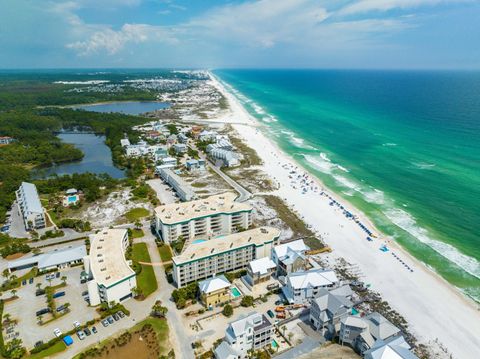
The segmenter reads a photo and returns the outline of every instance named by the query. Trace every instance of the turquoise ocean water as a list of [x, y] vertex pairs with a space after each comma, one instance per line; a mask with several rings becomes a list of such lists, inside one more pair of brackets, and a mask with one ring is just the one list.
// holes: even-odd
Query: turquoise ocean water
[[263, 126], [265, 132], [285, 151], [333, 190], [365, 213], [381, 231], [391, 236], [412, 254], [470, 297], [480, 301], [480, 72], [341, 71], [301, 70], [217, 70], [213, 72]]

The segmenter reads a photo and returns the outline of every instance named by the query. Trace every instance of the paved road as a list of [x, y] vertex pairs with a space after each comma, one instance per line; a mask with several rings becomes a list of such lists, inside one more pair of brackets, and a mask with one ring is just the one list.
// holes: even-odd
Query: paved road
[[[167, 280], [163, 266], [154, 265], [153, 268], [159, 285], [159, 289], [156, 294], [156, 298], [161, 301], [163, 306], [167, 307], [168, 311], [166, 316], [170, 330], [170, 339], [174, 348], [176, 358], [189, 359], [193, 359], [194, 357], [193, 349], [191, 348], [191, 344], [194, 340], [186, 335], [182, 322], [182, 319], [174, 303], [171, 299], [171, 293], [174, 288]], [[160, 263], [161, 259], [155, 242], [155, 237], [150, 233], [149, 228], [144, 228], [145, 237], [141, 238], [142, 241], [147, 244], [152, 263]]]
[[65, 234], [63, 237], [52, 238], [44, 240], [40, 240], [36, 242], [30, 242], [29, 245], [31, 247], [45, 247], [78, 240], [83, 239], [93, 232], [86, 232], [80, 233], [68, 228], [62, 229]]
[[206, 162], [211, 169], [212, 169], [223, 179], [239, 193], [239, 197], [237, 197], [235, 201], [239, 202], [243, 202], [247, 200], [252, 197], [252, 194], [238, 183], [226, 174], [218, 167], [214, 165], [208, 160], [206, 160]]

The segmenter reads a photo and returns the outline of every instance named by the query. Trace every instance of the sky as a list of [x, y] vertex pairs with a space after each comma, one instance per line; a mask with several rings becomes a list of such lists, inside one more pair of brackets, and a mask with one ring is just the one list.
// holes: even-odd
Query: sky
[[105, 68], [124, 67], [147, 68], [320, 68], [403, 69], [480, 69], [480, 0], [187, 0], [0, 0], [0, 68]]

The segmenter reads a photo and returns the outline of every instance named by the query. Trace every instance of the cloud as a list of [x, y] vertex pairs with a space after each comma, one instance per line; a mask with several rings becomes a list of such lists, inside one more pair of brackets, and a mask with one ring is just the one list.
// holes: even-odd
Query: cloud
[[425, 6], [430, 6], [437, 5], [441, 3], [462, 2], [467, 2], [468, 0], [406, 0], [360, 0], [352, 3], [346, 6], [339, 11], [338, 14], [342, 15], [363, 14], [371, 12], [384, 12], [396, 9], [403, 9], [401, 10], [417, 8]]
[[125, 24], [119, 31], [115, 31], [110, 28], [106, 28], [100, 31], [95, 31], [87, 40], [74, 42], [67, 44], [67, 48], [74, 49], [81, 55], [87, 55], [104, 51], [111, 55], [118, 53], [121, 50], [129, 43], [137, 44], [139, 43], [143, 43], [149, 40], [159, 40], [172, 43], [177, 41], [164, 28], [143, 24]]

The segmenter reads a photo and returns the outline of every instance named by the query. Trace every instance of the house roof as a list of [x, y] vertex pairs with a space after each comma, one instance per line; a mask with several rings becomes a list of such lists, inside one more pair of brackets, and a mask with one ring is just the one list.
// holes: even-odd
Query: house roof
[[73, 188], [69, 188], [71, 189], [66, 190], [66, 194], [68, 195], [72, 195], [77, 193], [78, 192], [77, 189]]
[[348, 309], [353, 307], [353, 303], [347, 298], [342, 296], [333, 294], [325, 289], [324, 289], [322, 294], [318, 297], [314, 299], [314, 301], [321, 311], [328, 311], [334, 315], [342, 308]]
[[89, 257], [90, 259], [90, 267], [94, 278], [97, 283], [106, 287], [110, 286], [121, 280], [135, 275], [135, 273], [130, 267], [124, 255], [124, 248], [123, 241], [127, 233], [127, 229], [103, 229], [98, 233], [90, 236], [91, 242]]
[[241, 353], [237, 353], [227, 342], [223, 341], [222, 341], [218, 347], [214, 350], [215, 357], [217, 358], [226, 359], [232, 359], [241, 356]]
[[276, 267], [275, 263], [268, 257], [264, 257], [252, 261], [249, 263], [252, 273], [263, 275], [263, 274], [267, 274], [269, 270]]
[[272, 325], [265, 316], [256, 312], [252, 312], [246, 316], [241, 317], [235, 321], [230, 323], [227, 329], [227, 333], [233, 337], [233, 338], [237, 337], [242, 334], [246, 331], [248, 327], [259, 328], [257, 327], [262, 327], [266, 325]]
[[346, 297], [351, 297], [353, 294], [353, 292], [350, 286], [348, 285], [343, 285], [343, 286], [330, 290], [330, 293], [336, 295], [338, 295]]
[[294, 241], [276, 246], [273, 250], [277, 258], [281, 258], [285, 256], [287, 253], [289, 249], [293, 251], [304, 251], [309, 249], [305, 244], [303, 240], [298, 240]]
[[369, 326], [370, 332], [375, 339], [387, 339], [397, 334], [401, 331], [378, 312], [369, 313], [365, 318]]
[[78, 246], [70, 246], [63, 248], [58, 249], [42, 254], [26, 258], [22, 258], [8, 262], [8, 269], [14, 269], [25, 266], [34, 265], [38, 266], [39, 269], [43, 269], [78, 260], [80, 260], [87, 255], [87, 253], [85, 245]]
[[224, 288], [230, 287], [231, 284], [224, 275], [221, 275], [199, 282], [199, 288], [201, 292], [206, 294], [211, 293]]
[[341, 323], [347, 326], [352, 327], [364, 329], [366, 329], [368, 328], [368, 324], [361, 318], [357, 316], [351, 316], [351, 315], [346, 317], [341, 320]]
[[314, 269], [316, 270], [303, 271], [289, 274], [287, 277], [287, 281], [289, 282], [291, 287], [295, 289], [304, 289], [310, 287], [318, 287], [331, 285], [339, 281], [335, 273], [333, 270]]
[[390, 339], [386, 341], [382, 340], [377, 340], [374, 344], [372, 348], [365, 352], [365, 359], [418, 359], [418, 357], [410, 351], [410, 346], [405, 340], [403, 336], [398, 336]]

